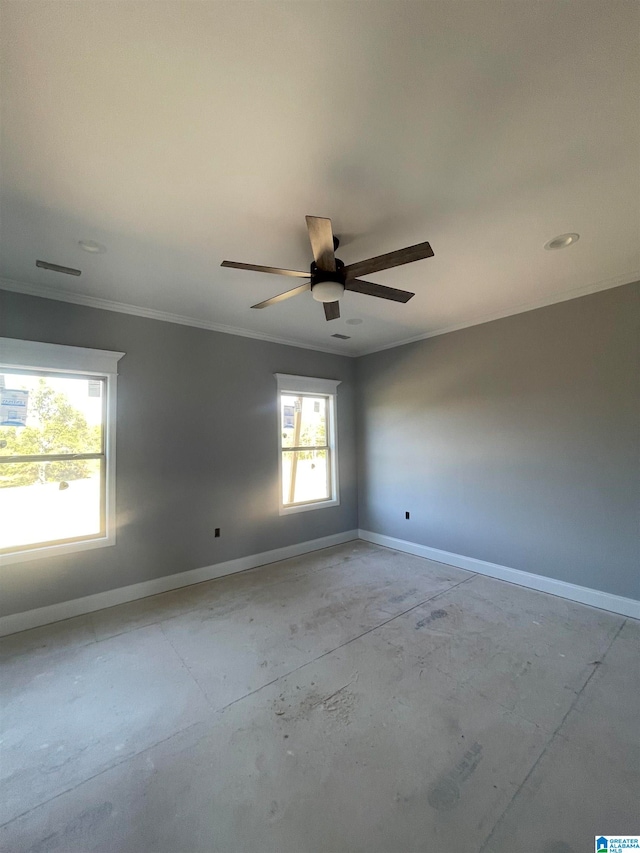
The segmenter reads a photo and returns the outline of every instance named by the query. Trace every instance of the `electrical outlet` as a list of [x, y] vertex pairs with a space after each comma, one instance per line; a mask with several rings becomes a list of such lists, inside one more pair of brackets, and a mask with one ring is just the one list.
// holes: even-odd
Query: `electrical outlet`
[[219, 528], [215, 528], [214, 536], [215, 538], [219, 538], [221, 534], [221, 529]]

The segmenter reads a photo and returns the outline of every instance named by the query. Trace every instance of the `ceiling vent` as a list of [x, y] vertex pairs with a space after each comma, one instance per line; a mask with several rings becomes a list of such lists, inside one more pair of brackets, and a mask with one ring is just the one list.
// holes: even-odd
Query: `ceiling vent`
[[350, 339], [351, 336], [346, 335], [337, 333], [331, 335], [331, 337], [336, 338], [342, 340], [346, 340]]
[[70, 275], [79, 276], [81, 275], [81, 270], [71, 268], [40, 260], [36, 260], [36, 265], [37, 267]]

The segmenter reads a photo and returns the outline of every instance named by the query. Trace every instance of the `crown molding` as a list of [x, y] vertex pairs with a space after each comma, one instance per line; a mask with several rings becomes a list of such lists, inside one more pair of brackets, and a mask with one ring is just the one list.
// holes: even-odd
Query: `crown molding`
[[103, 310], [121, 313], [228, 334], [237, 336], [246, 337], [273, 343], [329, 353], [335, 355], [355, 357], [353, 353], [346, 353], [335, 348], [318, 346], [293, 339], [282, 338], [263, 333], [212, 322], [191, 317], [133, 305], [102, 298], [56, 289], [0, 277], [0, 289], [32, 296], [70, 303]]
[[590, 285], [573, 289], [543, 300], [519, 305], [505, 310], [473, 318], [463, 322], [404, 339], [400, 341], [360, 351], [356, 357], [360, 357], [378, 352], [395, 348], [452, 332], [538, 309], [591, 294], [640, 281], [640, 269], [630, 273]]
[[534, 310], [620, 286], [640, 281], [640, 269], [629, 273], [589, 285], [569, 290], [543, 300], [517, 305], [502, 311], [475, 317], [456, 324], [437, 329], [391, 343], [350, 353], [333, 348], [314, 345], [292, 339], [288, 339], [190, 317], [86, 295], [73, 293], [0, 277], [0, 289], [65, 302], [183, 325], [295, 347], [355, 358], [398, 347]]

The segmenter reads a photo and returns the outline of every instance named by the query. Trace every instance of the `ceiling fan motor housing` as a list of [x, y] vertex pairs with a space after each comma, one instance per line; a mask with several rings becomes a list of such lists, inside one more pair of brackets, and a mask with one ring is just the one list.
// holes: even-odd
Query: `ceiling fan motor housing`
[[315, 262], [312, 263], [310, 269], [312, 296], [316, 301], [325, 302], [331, 302], [339, 300], [344, 293], [345, 278], [344, 269], [344, 263], [340, 260], [335, 258], [336, 271], [319, 270]]

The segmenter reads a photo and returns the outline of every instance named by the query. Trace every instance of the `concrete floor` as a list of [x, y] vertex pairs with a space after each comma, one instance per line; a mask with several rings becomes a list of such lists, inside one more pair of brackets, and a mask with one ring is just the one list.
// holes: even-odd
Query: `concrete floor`
[[639, 622], [362, 542], [351, 543], [9, 637], [1, 641], [3, 706], [0, 776], [0, 847], [8, 852], [133, 853], [401, 853], [442, 850], [458, 853], [575, 853], [593, 850], [594, 835], [640, 833], [637, 802], [640, 781], [638, 660]]

